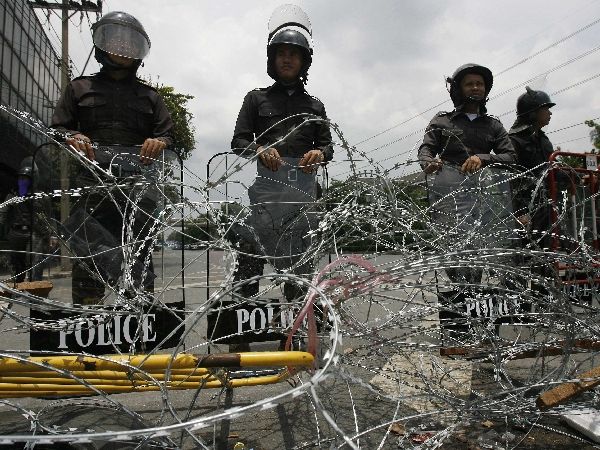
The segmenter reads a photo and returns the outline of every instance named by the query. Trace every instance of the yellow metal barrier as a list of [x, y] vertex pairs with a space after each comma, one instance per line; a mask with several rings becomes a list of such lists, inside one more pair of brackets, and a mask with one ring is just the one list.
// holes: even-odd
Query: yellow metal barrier
[[[163, 354], [159, 355], [108, 355], [103, 357], [83, 356], [62, 356], [32, 357], [22, 360], [15, 358], [0, 358], [0, 398], [93, 395], [99, 392], [110, 394], [120, 393], [156, 391], [163, 389], [171, 390], [252, 386], [272, 384], [283, 381], [293, 375], [289, 370], [313, 368], [314, 358], [311, 353], [294, 351], [279, 351], [277, 352], [256, 352], [206, 355], [180, 354], [175, 356]], [[276, 374], [253, 376], [242, 378], [231, 378], [229, 369], [272, 367], [280, 371]]]

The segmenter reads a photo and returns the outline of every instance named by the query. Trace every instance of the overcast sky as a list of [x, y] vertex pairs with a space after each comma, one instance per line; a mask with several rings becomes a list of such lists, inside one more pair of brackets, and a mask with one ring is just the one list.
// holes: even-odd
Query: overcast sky
[[[600, 115], [600, 0], [510, 0], [488, 1], [456, 0], [449, 2], [426, 0], [412, 1], [309, 0], [294, 2], [306, 11], [312, 22], [315, 47], [313, 64], [310, 71], [308, 91], [323, 101], [331, 120], [337, 124], [350, 144], [362, 143], [356, 147], [387, 166], [413, 158], [422, 136], [420, 131], [437, 111], [452, 109], [443, 79], [464, 62], [476, 62], [488, 66], [496, 76], [488, 108], [490, 113], [499, 116], [507, 130], [513, 122], [516, 99], [525, 89], [517, 86], [537, 76], [530, 86], [547, 91], [556, 103], [547, 133]], [[213, 154], [228, 150], [235, 122], [244, 94], [251, 89], [270, 85], [272, 81], [266, 74], [266, 55], [267, 23], [274, 7], [287, 2], [236, 0], [207, 1], [191, 0], [104, 0], [104, 12], [119, 10], [131, 13], [143, 23], [152, 41], [152, 48], [139, 74], [162, 82], [195, 97], [190, 103], [196, 130], [196, 148], [188, 165], [195, 173], [204, 174], [206, 162]], [[70, 47], [76, 75], [80, 74], [92, 45], [86, 18], [81, 27], [78, 14], [72, 18]], [[572, 151], [589, 150], [588, 127], [576, 126], [549, 134], [552, 142]], [[333, 176], [341, 176], [348, 168], [345, 155], [337, 148], [337, 161], [330, 167]], [[85, 73], [93, 73], [99, 69], [93, 57]], [[579, 86], [560, 91], [581, 81]], [[546, 51], [542, 50], [566, 38]]]

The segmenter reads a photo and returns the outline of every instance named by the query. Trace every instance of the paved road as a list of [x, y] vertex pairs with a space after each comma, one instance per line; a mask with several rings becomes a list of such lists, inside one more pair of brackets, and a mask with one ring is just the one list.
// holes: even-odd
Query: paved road
[[[464, 410], [466, 401], [486, 414], [495, 408], [486, 406], [486, 400], [499, 400], [503, 391], [510, 392], [511, 384], [541, 375], [531, 368], [538, 367], [529, 360], [517, 362], [506, 368], [507, 377], [498, 380], [494, 364], [439, 358], [439, 323], [435, 309], [436, 298], [433, 292], [411, 287], [419, 281], [414, 277], [407, 277], [405, 286], [391, 289], [385, 286], [373, 295], [353, 297], [338, 306], [344, 335], [343, 347], [339, 348], [340, 364], [326, 371], [334, 376], [323, 380], [312, 391], [304, 384], [311, 380], [310, 374], [303, 374], [292, 383], [240, 388], [233, 391], [207, 389], [158, 393], [114, 394], [105, 398], [53, 400], [49, 399], [21, 399], [16, 402], [25, 411], [12, 411], [1, 406], [0, 433], [5, 434], [29, 434], [29, 421], [22, 416], [32, 411], [38, 422], [48, 427], [59, 426], [77, 433], [153, 427], [201, 419], [205, 426], [199, 426], [192, 433], [207, 443], [207, 448], [219, 450], [231, 449], [238, 440], [257, 450], [317, 448], [344, 445], [339, 434], [353, 435], [363, 449], [398, 448], [400, 442], [408, 443], [410, 436], [388, 433], [389, 425], [401, 419], [404, 426], [420, 426], [422, 430], [437, 430], [458, 423], [458, 412]], [[186, 307], [191, 311], [206, 301], [207, 257], [203, 251], [187, 251], [184, 258]], [[159, 276], [155, 287], [170, 301], [181, 298], [181, 254], [168, 249], [154, 255], [156, 271]], [[0, 324], [5, 349], [28, 349], [28, 334], [14, 330], [15, 323], [5, 319]], [[210, 269], [209, 285], [216, 289], [224, 280], [226, 271], [222, 252], [211, 252], [208, 262]], [[185, 342], [187, 348], [197, 353], [206, 351], [206, 323], [202, 320], [190, 330]], [[70, 278], [53, 278], [54, 286], [50, 298], [67, 302], [70, 297]], [[189, 436], [174, 432], [168, 436], [184, 448], [203, 448]], [[523, 328], [503, 327], [501, 335], [507, 339], [523, 333]], [[396, 256], [387, 256], [374, 261], [383, 268], [396, 261]], [[278, 342], [253, 345], [253, 350], [275, 350]], [[232, 408], [237, 410], [236, 416], [221, 420], [217, 415]], [[434, 274], [425, 274], [419, 285], [430, 285]], [[28, 310], [14, 305], [14, 310], [26, 315]], [[507, 427], [498, 421], [497, 428], [501, 433]], [[334, 430], [323, 411], [339, 429]], [[299, 392], [294, 396], [285, 396], [294, 390]], [[117, 448], [133, 448], [120, 443]], [[225, 345], [211, 351], [226, 350]], [[275, 401], [267, 401], [277, 396], [284, 396]], [[277, 296], [277, 288], [268, 295]], [[524, 433], [508, 428], [516, 435]], [[122, 406], [115, 412], [115, 404]]]

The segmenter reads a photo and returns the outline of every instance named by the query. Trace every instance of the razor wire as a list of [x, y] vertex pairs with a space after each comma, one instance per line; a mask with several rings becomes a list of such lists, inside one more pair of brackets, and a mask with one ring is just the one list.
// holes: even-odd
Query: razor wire
[[[20, 250], [38, 265], [52, 260], [84, 263], [90, 274], [106, 288], [100, 301], [90, 305], [72, 303], [67, 268], [47, 296], [25, 291], [7, 274], [1, 282], [0, 329], [5, 347], [0, 353], [0, 407], [2, 412], [0, 444], [33, 447], [57, 443], [85, 446], [107, 443], [135, 448], [226, 448], [229, 428], [251, 448], [437, 448], [466, 433], [466, 439], [482, 440], [466, 430], [489, 420], [505, 433], [484, 437], [499, 448], [512, 448], [541, 424], [573, 409], [597, 408], [598, 314], [598, 248], [596, 208], [599, 184], [592, 171], [555, 161], [527, 171], [517, 167], [493, 165], [469, 176], [448, 163], [434, 177], [412, 172], [409, 162], [385, 168], [371, 160], [370, 174], [357, 170], [355, 161], [370, 156], [348, 146], [338, 125], [330, 124], [337, 141], [336, 158], [349, 160], [349, 178], [342, 180], [315, 179], [323, 185], [322, 195], [287, 215], [272, 243], [250, 224], [253, 208], [246, 195], [256, 176], [257, 156], [227, 154], [216, 159], [205, 177], [184, 169], [182, 178], [176, 159], [162, 158], [147, 169], [135, 161], [129, 176], [115, 171], [117, 163], [106, 166], [89, 161], [28, 115], [2, 106], [1, 113], [22, 126], [33, 129], [44, 145], [35, 158], [39, 171], [52, 170], [58, 177], [60, 158], [67, 157], [71, 184], [67, 189], [39, 174], [36, 193], [0, 202], [1, 210], [26, 204], [63, 247], [56, 252]], [[73, 206], [94, 194], [117, 206], [123, 222], [115, 242], [105, 248], [90, 246], [103, 232], [92, 227], [85, 233], [87, 255], [74, 246], [79, 228], [67, 227], [55, 211], [60, 199], [69, 198]], [[259, 357], [281, 347], [313, 353], [317, 363], [303, 370], [276, 363], [245, 363], [244, 353], [228, 353], [228, 345], [248, 341]], [[86, 350], [33, 348], [27, 337], [41, 333], [63, 333], [64, 341], [86, 343], [92, 334], [99, 340], [100, 329], [107, 344], [100, 356]], [[530, 193], [529, 217], [552, 216], [552, 226], [521, 225], [512, 208], [512, 196], [524, 190]], [[557, 387], [564, 389], [590, 383], [575, 396], [544, 404], [540, 396]], [[234, 276], [249, 256], [267, 265], [263, 273], [240, 279]], [[214, 317], [237, 317], [237, 327], [220, 334], [207, 323]], [[285, 201], [265, 202], [263, 214], [286, 211]], [[168, 329], [158, 337], [157, 323], [149, 323], [151, 314], [168, 318]], [[94, 181], [82, 188], [74, 181], [82, 169]], [[273, 190], [294, 189], [295, 177], [272, 185]], [[182, 260], [173, 249], [147, 250], [165, 245], [186, 247]], [[151, 192], [155, 197], [155, 210], [142, 206], [142, 199]], [[114, 334], [124, 320], [131, 324], [128, 336]], [[155, 276], [153, 290], [140, 282], [150, 271]], [[301, 293], [292, 300], [284, 296], [287, 284]], [[242, 294], [244, 286], [257, 286], [251, 299]], [[287, 163], [288, 178], [303, 169]], [[133, 226], [140, 219], [149, 223], [142, 233]], [[267, 329], [271, 340], [257, 341], [257, 335]], [[289, 244], [300, 232], [301, 250]], [[236, 238], [243, 234], [257, 245], [250, 246]], [[284, 431], [285, 422], [294, 423], [292, 434]], [[49, 214], [44, 214], [43, 202], [53, 205]], [[282, 428], [281, 438], [270, 432]], [[76, 224], [86, 227], [85, 217]]]

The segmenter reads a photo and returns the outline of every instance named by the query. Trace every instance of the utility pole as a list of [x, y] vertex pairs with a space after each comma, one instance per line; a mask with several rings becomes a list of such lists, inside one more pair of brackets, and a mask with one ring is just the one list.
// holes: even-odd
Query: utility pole
[[[70, 80], [69, 67], [69, 20], [72, 15], [78, 12], [90, 12], [101, 13], [102, 9], [102, 0], [98, 0], [96, 4], [92, 1], [81, 0], [81, 3], [71, 0], [62, 0], [62, 2], [51, 3], [46, 0], [32, 0], [28, 3], [34, 8], [50, 10], [61, 10], [62, 33], [61, 38], [61, 91], [64, 92]], [[60, 175], [61, 189], [63, 193], [67, 192], [69, 188], [69, 176], [68, 163], [69, 159], [66, 154], [61, 153], [60, 158]], [[65, 223], [70, 214], [70, 199], [68, 195], [62, 194], [60, 204], [60, 217], [61, 223]], [[67, 257], [68, 251], [64, 244], [61, 244], [61, 270], [70, 270], [70, 261]], [[73, 14], [68, 14], [73, 10]]]

